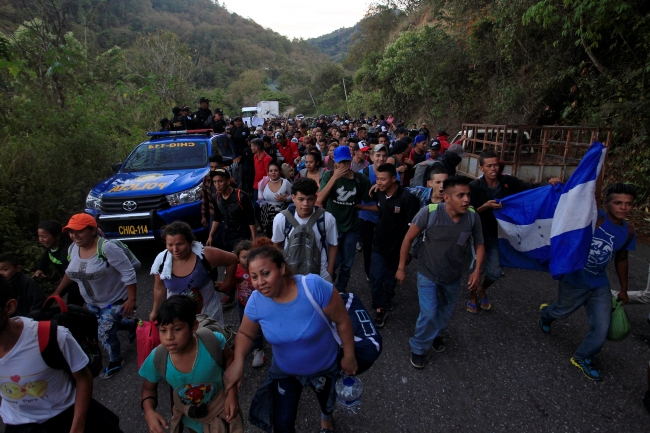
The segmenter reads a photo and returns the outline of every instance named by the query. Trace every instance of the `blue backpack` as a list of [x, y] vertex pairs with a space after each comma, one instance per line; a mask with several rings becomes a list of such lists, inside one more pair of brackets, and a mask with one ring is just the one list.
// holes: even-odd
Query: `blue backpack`
[[[351, 293], [346, 293], [341, 295], [351, 320], [354, 334], [355, 353], [358, 369], [356, 374], [358, 375], [368, 370], [379, 357], [382, 351], [382, 336], [377, 330], [372, 319], [360, 299]], [[308, 299], [314, 308], [327, 324], [332, 332], [334, 338], [340, 346], [342, 343], [338, 334], [333, 325], [315, 301], [307, 285], [304, 277], [302, 277], [302, 283], [303, 289]]]

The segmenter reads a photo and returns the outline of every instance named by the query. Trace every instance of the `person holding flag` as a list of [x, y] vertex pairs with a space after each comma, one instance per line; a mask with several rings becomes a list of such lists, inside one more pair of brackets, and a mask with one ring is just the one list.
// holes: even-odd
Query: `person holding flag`
[[[617, 296], [624, 304], [628, 301], [627, 289], [628, 285], [628, 251], [635, 249], [636, 237], [634, 228], [625, 221], [632, 211], [637, 194], [634, 185], [619, 183], [607, 188], [605, 210], [599, 210], [588, 256], [584, 267], [571, 273], [560, 275], [558, 297], [557, 301], [551, 305], [545, 304], [540, 305], [539, 328], [548, 335], [551, 331], [551, 325], [555, 320], [567, 318], [583, 305], [588, 318], [589, 330], [585, 338], [570, 360], [573, 365], [580, 369], [587, 378], [596, 381], [602, 381], [601, 373], [594, 367], [593, 357], [600, 352], [605, 342], [611, 319], [612, 304], [609, 279], [605, 270], [613, 258], [620, 285], [620, 290]], [[599, 201], [599, 188], [596, 188], [596, 200]]]
[[[492, 151], [483, 151], [479, 157], [479, 167], [484, 175], [470, 183], [471, 196], [471, 205], [480, 216], [485, 244], [486, 256], [483, 272], [483, 280], [476, 290], [470, 291], [470, 298], [467, 304], [467, 312], [477, 314], [479, 304], [482, 310], [488, 310], [492, 307], [486, 290], [500, 278], [502, 273], [500, 260], [498, 236], [498, 226], [493, 211], [502, 207], [501, 199], [530, 189], [539, 188], [540, 184], [526, 182], [514, 176], [499, 174], [500, 162], [496, 153]], [[548, 184], [553, 185], [560, 183], [560, 178], [550, 178]]]

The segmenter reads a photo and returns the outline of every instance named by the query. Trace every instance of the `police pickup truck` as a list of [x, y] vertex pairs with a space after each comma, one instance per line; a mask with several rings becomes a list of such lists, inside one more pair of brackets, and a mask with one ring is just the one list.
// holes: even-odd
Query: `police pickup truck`
[[221, 154], [226, 162], [231, 162], [228, 168], [235, 179], [241, 176], [235, 148], [227, 134], [211, 135], [211, 130], [148, 132], [150, 139], [138, 145], [123, 162], [113, 166], [114, 175], [93, 187], [87, 197], [85, 211], [95, 217], [107, 238], [125, 241], [138, 241], [159, 239], [161, 227], [178, 219], [189, 223], [196, 236], [200, 237], [208, 232], [201, 223], [202, 180], [209, 171], [208, 157], [214, 154]]

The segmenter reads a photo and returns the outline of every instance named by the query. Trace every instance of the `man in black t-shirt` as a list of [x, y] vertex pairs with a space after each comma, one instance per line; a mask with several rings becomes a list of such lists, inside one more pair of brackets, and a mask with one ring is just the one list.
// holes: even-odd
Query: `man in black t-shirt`
[[[214, 219], [206, 245], [211, 246], [212, 240], [221, 223], [225, 226], [225, 251], [232, 251], [243, 240], [249, 240], [254, 241], [256, 237], [255, 220], [255, 212], [249, 194], [231, 186], [230, 181], [230, 173], [223, 167], [210, 172], [216, 192], [216, 205], [214, 205]], [[228, 308], [236, 304], [234, 283], [228, 293], [221, 298], [222, 308]]]
[[374, 233], [370, 266], [370, 276], [373, 307], [376, 311], [375, 326], [383, 327], [386, 314], [386, 310], [391, 310], [391, 300], [395, 295], [395, 276], [399, 261], [401, 244], [409, 228], [410, 223], [418, 212], [420, 207], [418, 198], [401, 186], [397, 180], [397, 172], [394, 165], [388, 163], [377, 166], [376, 179], [377, 190], [376, 199], [379, 217]]
[[208, 240], [206, 244], [210, 245], [212, 236], [218, 228], [220, 223], [225, 224], [226, 234], [227, 249], [232, 251], [237, 244], [242, 240], [250, 240], [254, 241], [256, 237], [255, 222], [255, 215], [253, 205], [249, 195], [241, 190], [232, 187], [229, 182], [230, 176], [229, 172], [225, 168], [220, 168], [210, 172], [216, 192], [216, 202], [214, 220]]

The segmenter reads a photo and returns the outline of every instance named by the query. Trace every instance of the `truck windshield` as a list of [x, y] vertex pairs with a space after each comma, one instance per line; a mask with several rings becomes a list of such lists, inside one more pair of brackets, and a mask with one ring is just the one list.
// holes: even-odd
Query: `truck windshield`
[[205, 167], [208, 165], [207, 156], [207, 147], [205, 142], [169, 142], [167, 143], [144, 143], [138, 146], [123, 165], [121, 170], [124, 172], [163, 170], [188, 169]]

